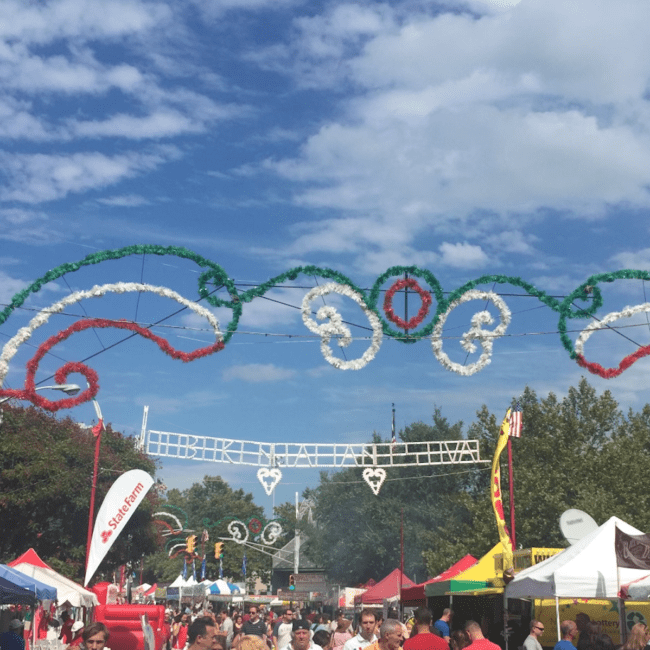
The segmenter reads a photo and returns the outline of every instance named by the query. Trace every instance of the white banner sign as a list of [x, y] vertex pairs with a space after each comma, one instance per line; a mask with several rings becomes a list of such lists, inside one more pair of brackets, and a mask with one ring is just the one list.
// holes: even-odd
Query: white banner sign
[[86, 586], [111, 547], [154, 482], [153, 478], [142, 470], [130, 470], [118, 478], [112, 486], [106, 496], [98, 513], [94, 526], [84, 584]]

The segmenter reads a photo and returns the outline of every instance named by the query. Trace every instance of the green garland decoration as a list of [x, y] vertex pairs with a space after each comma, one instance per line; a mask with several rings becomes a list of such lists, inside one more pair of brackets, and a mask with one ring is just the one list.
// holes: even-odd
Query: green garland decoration
[[[299, 276], [316, 277], [346, 285], [363, 296], [369, 309], [380, 319], [384, 334], [408, 345], [430, 336], [441, 316], [453, 301], [479, 285], [494, 284], [508, 284], [521, 288], [529, 295], [536, 298], [559, 315], [558, 328], [562, 344], [573, 360], [578, 356], [573, 343], [567, 332], [567, 319], [583, 319], [594, 315], [604, 303], [599, 283], [611, 283], [619, 279], [634, 280], [650, 280], [650, 272], [630, 269], [592, 275], [561, 301], [517, 276], [494, 274], [481, 276], [454, 290], [445, 298], [441, 284], [429, 270], [413, 266], [394, 266], [379, 276], [368, 293], [363, 290], [344, 274], [332, 269], [309, 265], [292, 268], [245, 292], [238, 292], [234, 282], [220, 265], [184, 247], [141, 244], [91, 254], [79, 261], [66, 263], [56, 267], [13, 296], [9, 305], [0, 312], [0, 325], [6, 322], [13, 312], [24, 304], [30, 295], [37, 293], [46, 284], [84, 267], [134, 255], [174, 256], [192, 261], [205, 270], [198, 277], [198, 295], [214, 307], [225, 307], [232, 310], [232, 318], [224, 331], [224, 343], [228, 343], [237, 329], [243, 310], [243, 305], [263, 296], [274, 287], [288, 281], [295, 281]], [[437, 304], [436, 311], [429, 323], [417, 331], [401, 332], [393, 329], [378, 306], [380, 294], [385, 283], [393, 277], [406, 274], [426, 281]], [[210, 294], [209, 284], [222, 285], [230, 296], [229, 301]], [[575, 303], [585, 303], [581, 307]]]

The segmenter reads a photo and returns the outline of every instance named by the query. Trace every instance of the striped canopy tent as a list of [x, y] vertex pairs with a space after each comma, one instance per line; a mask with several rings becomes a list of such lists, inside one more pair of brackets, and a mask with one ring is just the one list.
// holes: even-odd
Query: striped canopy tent
[[39, 600], [57, 600], [57, 589], [50, 585], [44, 583], [40, 581], [6, 565], [0, 565], [0, 576], [16, 586], [27, 589]]
[[58, 573], [43, 561], [33, 549], [29, 549], [28, 551], [15, 560], [9, 563], [10, 567], [28, 576], [55, 587], [57, 591], [57, 598], [60, 604], [68, 603], [74, 607], [89, 607], [100, 604], [94, 593], [85, 589], [80, 585]]
[[450, 580], [475, 564], [477, 560], [473, 555], [468, 554], [462, 558], [446, 570], [437, 576], [423, 583], [411, 587], [403, 588], [402, 593], [402, 604], [406, 606], [426, 606], [426, 595], [425, 590], [427, 585], [439, 582]]

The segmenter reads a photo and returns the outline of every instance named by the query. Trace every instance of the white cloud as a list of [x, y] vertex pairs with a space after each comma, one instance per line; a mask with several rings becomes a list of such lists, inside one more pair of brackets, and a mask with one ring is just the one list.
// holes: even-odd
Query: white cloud
[[650, 269], [650, 248], [640, 249], [642, 250], [621, 252], [611, 257], [611, 262], [616, 264], [620, 269]]
[[119, 195], [115, 196], [97, 199], [97, 202], [101, 204], [116, 207], [137, 207], [150, 204], [149, 200], [141, 196], [135, 195]]
[[439, 247], [442, 257], [441, 262], [446, 265], [458, 268], [479, 268], [485, 266], [488, 262], [488, 258], [482, 250], [480, 246], [469, 245], [467, 242], [455, 244], [445, 242]]
[[104, 37], [114, 38], [149, 30], [157, 25], [168, 22], [171, 17], [170, 9], [165, 3], [136, 0], [106, 0], [99, 5], [92, 0], [55, 0], [45, 3], [26, 3], [20, 0], [6, 0], [3, 4], [3, 20], [0, 26], [0, 38], [38, 44], [44, 44], [56, 39], [71, 38], [82, 40], [92, 40]]
[[296, 375], [296, 371], [291, 369], [278, 367], [273, 364], [248, 364], [244, 365], [233, 366], [223, 371], [223, 381], [240, 380], [251, 383], [283, 381], [292, 378]]
[[9, 180], [6, 187], [0, 192], [1, 199], [29, 203], [35, 203], [62, 198], [69, 194], [106, 187], [125, 179], [153, 169], [178, 155], [174, 148], [166, 147], [151, 153], [132, 152], [114, 156], [108, 156], [98, 152], [78, 153], [69, 155], [45, 154], [4, 154], [0, 156], [0, 166]]
[[0, 302], [5, 304], [9, 302], [14, 295], [26, 287], [28, 283], [22, 280], [10, 276], [3, 271], [0, 270]]
[[50, 245], [59, 242], [63, 239], [63, 234], [51, 222], [45, 213], [39, 211], [35, 211], [17, 208], [0, 209], [0, 240], [25, 243], [32, 245]]
[[[306, 223], [288, 254], [327, 250], [364, 256], [374, 232], [404, 231], [396, 245], [411, 253], [420, 234], [439, 234], [457, 247], [454, 237], [475, 247], [480, 236], [483, 253], [496, 261], [505, 256], [498, 243], [549, 208], [583, 219], [602, 218], [613, 205], [650, 206], [650, 106], [646, 98], [650, 68], [650, 44], [642, 28], [650, 19], [650, 6], [627, 0], [620, 3], [549, 0], [527, 0], [505, 11], [492, 11], [486, 3], [484, 15], [454, 12], [400, 14], [378, 4], [372, 8], [343, 4], [323, 15], [296, 21], [297, 34], [291, 52], [297, 62], [293, 69], [298, 84], [353, 88], [353, 95], [343, 103], [339, 116], [320, 125], [294, 157], [266, 161], [266, 167], [294, 183], [297, 205], [343, 213], [343, 217], [329, 218], [327, 229]], [[386, 239], [376, 252], [394, 254], [394, 240]], [[530, 242], [519, 239], [518, 252], [531, 252]], [[283, 63], [289, 49], [275, 53]], [[352, 232], [351, 224], [368, 223]], [[348, 15], [350, 24], [335, 18]]]

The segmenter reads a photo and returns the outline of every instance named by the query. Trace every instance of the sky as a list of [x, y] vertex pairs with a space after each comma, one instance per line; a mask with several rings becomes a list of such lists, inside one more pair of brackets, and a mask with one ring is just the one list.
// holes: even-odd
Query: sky
[[[487, 273], [520, 278], [560, 302], [593, 274], [626, 269], [649, 270], [650, 146], [650, 4], [638, 0], [392, 1], [212, 0], [4, 0], [0, 25], [0, 302], [4, 308], [18, 292], [60, 265], [105, 251], [137, 244], [183, 247], [221, 267], [241, 294], [302, 264], [332, 269], [366, 293], [391, 266], [417, 266], [419, 286], [427, 290], [426, 270], [438, 280], [444, 295]], [[390, 436], [393, 402], [398, 430], [415, 421], [429, 422], [436, 407], [450, 420], [470, 424], [483, 404], [500, 415], [527, 385], [543, 397], [551, 391], [561, 397], [585, 375], [599, 392], [609, 389], [624, 409], [640, 409], [648, 400], [644, 358], [616, 379], [604, 380], [579, 367], [561, 344], [558, 313], [514, 284], [484, 284], [479, 289], [500, 294], [512, 316], [503, 337], [494, 340], [489, 365], [468, 377], [446, 369], [433, 353], [430, 339], [407, 345], [385, 334], [373, 359], [359, 370], [338, 370], [323, 357], [319, 337], [304, 325], [300, 310], [305, 293], [329, 280], [302, 273], [245, 304], [236, 331], [223, 350], [187, 364], [168, 357], [152, 342], [116, 329], [78, 331], [41, 361], [35, 380], [45, 386], [63, 363], [83, 360], [99, 374], [98, 402], [107, 421], [130, 436], [140, 434], [144, 405], [149, 405], [148, 429], [260, 442], [349, 443]], [[22, 388], [28, 361], [46, 339], [82, 318], [97, 317], [156, 325], [152, 331], [186, 353], [216, 341], [207, 317], [182, 308], [174, 297], [138, 292], [84, 299], [50, 318], [10, 360], [3, 388]], [[88, 265], [45, 284], [0, 326], [3, 347], [35, 314], [72, 294], [110, 283], [137, 282], [167, 289], [196, 302], [201, 269], [191, 260], [149, 253]], [[206, 475], [220, 475], [234, 488], [252, 492], [266, 512], [319, 482], [319, 470], [285, 470], [273, 496], [265, 495], [253, 468], [160, 458], [159, 476], [168, 487], [186, 488]], [[585, 358], [608, 367], [649, 343], [650, 321], [645, 310], [594, 334], [585, 345]], [[455, 309], [444, 328], [443, 351], [454, 364], [472, 365], [481, 354], [460, 347], [473, 315], [486, 308], [498, 322], [498, 309], [483, 295]], [[351, 361], [371, 347], [367, 312], [348, 297], [331, 293], [311, 303], [342, 315], [354, 340], [342, 353], [333, 340], [334, 355]], [[647, 301], [645, 280], [619, 280], [605, 285], [598, 318]], [[89, 424], [96, 417], [91, 403], [59, 413]], [[202, 302], [225, 329], [233, 310]], [[572, 341], [593, 319], [573, 320], [568, 325]], [[405, 316], [404, 292], [393, 296], [394, 313]], [[421, 304], [411, 290], [407, 316], [413, 318]], [[378, 310], [386, 292], [403, 274], [382, 282]], [[438, 306], [435, 297], [423, 328]]]

